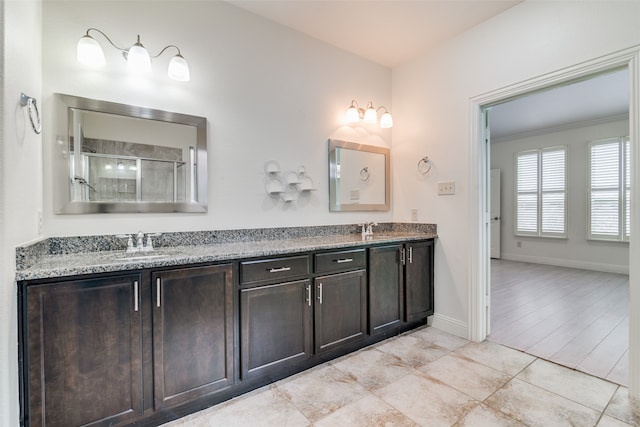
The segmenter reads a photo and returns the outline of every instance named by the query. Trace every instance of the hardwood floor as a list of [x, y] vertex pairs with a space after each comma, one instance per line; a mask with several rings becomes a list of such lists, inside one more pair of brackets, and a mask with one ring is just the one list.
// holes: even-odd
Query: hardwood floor
[[491, 332], [489, 340], [622, 385], [627, 385], [628, 367], [628, 333], [629, 315], [628, 308], [629, 292], [628, 275], [615, 274], [568, 268], [501, 260], [491, 260]]

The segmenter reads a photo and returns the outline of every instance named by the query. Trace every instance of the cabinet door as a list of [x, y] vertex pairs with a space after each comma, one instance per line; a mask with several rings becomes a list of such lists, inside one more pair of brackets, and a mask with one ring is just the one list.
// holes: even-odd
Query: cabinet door
[[241, 319], [240, 317], [241, 367], [242, 378], [246, 379], [264, 375], [275, 374], [279, 371], [311, 356], [312, 350], [311, 284], [308, 279], [240, 290]]
[[156, 409], [181, 403], [211, 392], [223, 389], [231, 385], [233, 381], [233, 299], [232, 266], [224, 265], [156, 272], [152, 274], [153, 298], [154, 400]]
[[142, 354], [141, 317], [139, 291], [140, 275], [123, 276], [69, 281], [28, 287], [26, 316], [28, 389], [28, 425], [49, 426], [114, 425], [132, 420], [142, 415]]
[[315, 298], [314, 316], [315, 320], [315, 353], [321, 353], [347, 343], [361, 339], [366, 333], [366, 270], [361, 270], [350, 272], [319, 277], [314, 280]]
[[391, 245], [389, 246], [377, 247], [369, 249], [369, 267], [368, 271], [369, 281], [369, 331], [372, 335], [397, 327], [403, 320], [403, 271], [400, 257], [402, 245]]
[[428, 241], [406, 244], [405, 263], [405, 320], [409, 322], [421, 320], [432, 314], [434, 310], [433, 305], [434, 294], [433, 283], [433, 264], [434, 260], [433, 247], [433, 240]]

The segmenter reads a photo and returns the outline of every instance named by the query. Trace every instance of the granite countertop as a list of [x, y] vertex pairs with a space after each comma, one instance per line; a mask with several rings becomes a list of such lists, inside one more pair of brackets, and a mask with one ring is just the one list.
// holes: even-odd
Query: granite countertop
[[385, 243], [396, 243], [410, 240], [436, 238], [437, 234], [434, 226], [433, 229], [381, 231], [365, 239], [358, 233], [258, 239], [254, 240], [226, 241], [203, 244], [189, 244], [160, 247], [153, 251], [128, 254], [122, 249], [114, 250], [82, 251], [71, 253], [42, 253], [32, 259], [28, 264], [17, 268], [16, 275], [17, 281], [131, 270], [232, 260], [247, 258], [274, 256], [294, 253], [354, 247], [364, 247]]

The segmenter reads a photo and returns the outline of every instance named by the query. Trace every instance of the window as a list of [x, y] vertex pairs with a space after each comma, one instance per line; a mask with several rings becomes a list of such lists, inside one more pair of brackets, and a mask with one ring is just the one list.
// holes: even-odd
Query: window
[[589, 174], [587, 190], [588, 206], [588, 239], [603, 240], [628, 241], [630, 234], [630, 147], [629, 137], [622, 137], [589, 142], [588, 150], [588, 170]]
[[516, 212], [515, 231], [516, 235], [565, 238], [567, 226], [566, 203], [567, 199], [566, 182], [566, 146], [561, 146], [520, 152], [516, 154]]

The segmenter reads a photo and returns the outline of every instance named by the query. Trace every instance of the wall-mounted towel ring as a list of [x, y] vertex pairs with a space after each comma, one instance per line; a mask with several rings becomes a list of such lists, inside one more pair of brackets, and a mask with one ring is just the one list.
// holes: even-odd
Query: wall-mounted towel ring
[[419, 160], [419, 161], [417, 165], [418, 172], [423, 175], [424, 175], [428, 174], [431, 170], [432, 166], [431, 160], [426, 156]]
[[360, 179], [365, 182], [369, 180], [370, 176], [370, 173], [367, 166], [365, 166], [360, 172]]
[[[35, 98], [27, 96], [25, 93], [21, 93], [21, 97], [20, 102], [23, 107], [27, 106], [28, 114], [29, 118], [33, 129], [36, 134], [40, 134], [42, 129], [41, 124], [41, 120], [39, 111], [37, 106], [37, 102]], [[35, 121], [34, 118], [34, 110], [35, 112]]]

